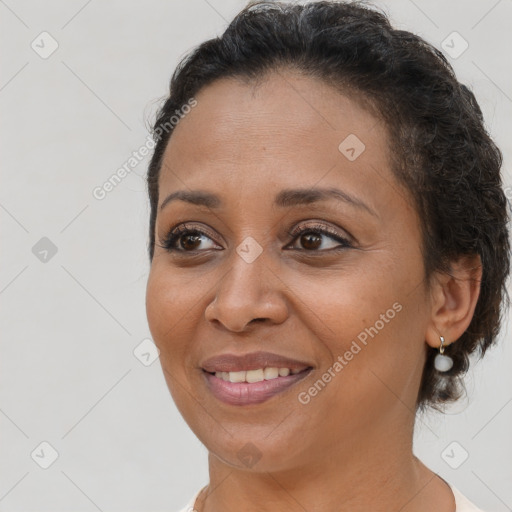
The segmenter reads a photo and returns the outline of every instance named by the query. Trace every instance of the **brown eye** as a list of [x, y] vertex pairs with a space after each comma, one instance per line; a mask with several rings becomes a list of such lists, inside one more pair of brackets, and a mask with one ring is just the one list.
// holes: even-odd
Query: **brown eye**
[[177, 239], [181, 241], [181, 245], [183, 249], [188, 250], [195, 250], [201, 242], [201, 235], [193, 234], [183, 234]]
[[[161, 242], [161, 247], [170, 252], [193, 252], [205, 250], [218, 247], [213, 242], [212, 238], [206, 233], [196, 228], [189, 228], [185, 225], [181, 225], [171, 230], [165, 239]], [[207, 247], [201, 248], [201, 244], [205, 245], [208, 241], [212, 242], [213, 247]]]
[[333, 250], [340, 250], [352, 247], [351, 243], [344, 237], [330, 228], [322, 225], [317, 225], [310, 227], [297, 228], [289, 232], [290, 236], [294, 237], [300, 247], [295, 247], [296, 249], [311, 252], [325, 252]]
[[321, 244], [322, 240], [321, 239], [321, 235], [314, 233], [308, 232], [310, 233], [305, 233], [300, 236], [301, 243], [304, 248], [309, 250], [313, 249], [317, 249]]

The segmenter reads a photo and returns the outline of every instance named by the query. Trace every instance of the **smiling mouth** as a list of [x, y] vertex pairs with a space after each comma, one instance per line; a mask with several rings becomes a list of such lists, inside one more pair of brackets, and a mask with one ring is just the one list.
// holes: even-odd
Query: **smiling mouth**
[[219, 400], [230, 405], [240, 406], [245, 405], [259, 404], [288, 389], [308, 376], [314, 368], [310, 366], [303, 369], [291, 370], [287, 368], [268, 367], [255, 370], [232, 372], [209, 372], [203, 369], [202, 372], [205, 378], [209, 391]]
[[289, 375], [296, 375], [311, 369], [313, 367], [306, 367], [302, 369], [297, 369], [299, 368], [292, 369], [284, 367], [267, 367], [253, 370], [243, 370], [226, 372], [222, 371], [212, 372], [203, 371], [227, 382], [236, 383], [240, 383], [244, 382], [249, 383], [253, 383], [276, 379], [280, 377], [286, 377]]

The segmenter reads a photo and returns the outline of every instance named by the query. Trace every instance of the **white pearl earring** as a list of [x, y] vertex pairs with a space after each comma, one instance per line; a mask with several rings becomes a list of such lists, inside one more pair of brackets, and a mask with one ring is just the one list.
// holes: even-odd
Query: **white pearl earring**
[[447, 372], [452, 368], [453, 364], [453, 360], [450, 356], [444, 355], [444, 337], [440, 336], [441, 344], [439, 350], [439, 354], [436, 355], [434, 363], [435, 369], [440, 372]]

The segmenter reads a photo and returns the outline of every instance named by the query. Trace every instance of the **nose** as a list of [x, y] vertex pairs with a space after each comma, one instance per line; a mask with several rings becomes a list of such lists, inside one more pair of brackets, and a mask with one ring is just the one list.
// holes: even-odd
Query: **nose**
[[286, 287], [276, 274], [276, 270], [270, 268], [263, 253], [255, 260], [248, 263], [234, 251], [232, 257], [233, 262], [229, 270], [220, 280], [217, 285], [215, 297], [205, 310], [205, 317], [208, 322], [219, 323], [231, 332], [243, 332], [250, 323], [267, 322], [271, 324], [278, 324], [284, 322], [288, 315], [288, 309], [286, 299], [283, 291]]

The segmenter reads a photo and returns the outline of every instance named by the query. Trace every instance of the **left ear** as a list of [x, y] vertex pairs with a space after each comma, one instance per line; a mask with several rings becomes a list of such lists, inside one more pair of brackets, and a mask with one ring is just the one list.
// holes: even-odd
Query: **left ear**
[[463, 256], [456, 260], [451, 262], [449, 273], [437, 272], [433, 278], [431, 286], [431, 318], [425, 335], [426, 341], [429, 345], [436, 348], [440, 346], [440, 336], [444, 337], [446, 341], [445, 346], [457, 340], [467, 329], [472, 319], [479, 295], [482, 275], [482, 263], [479, 255]]

